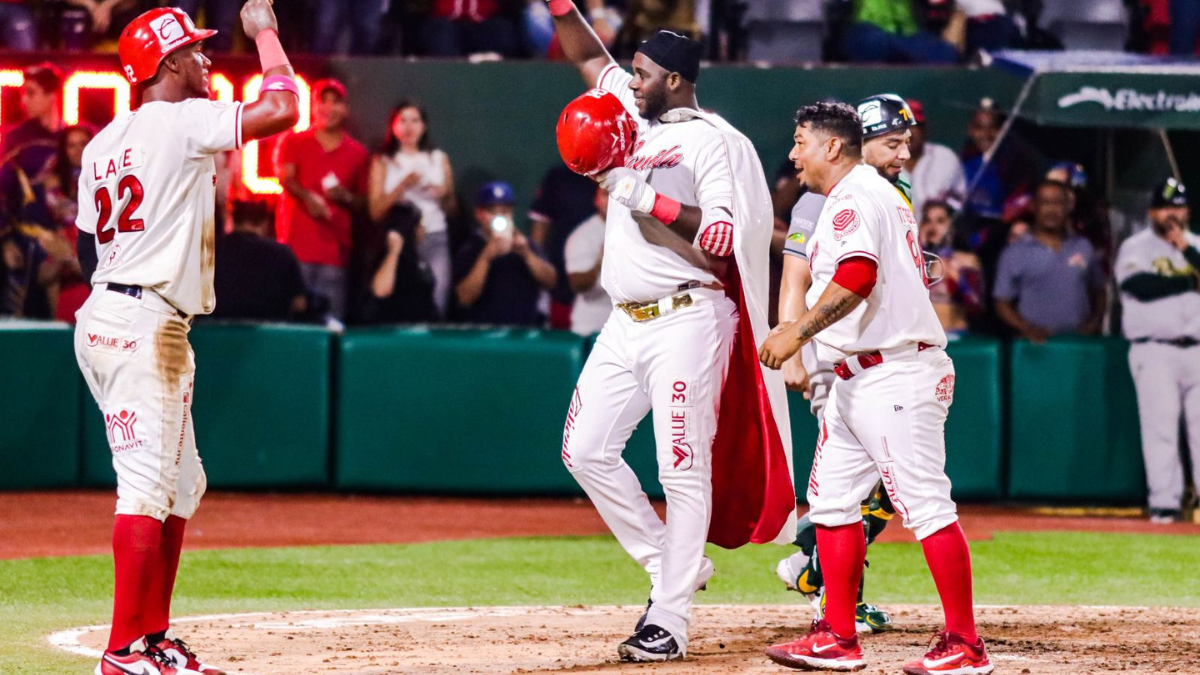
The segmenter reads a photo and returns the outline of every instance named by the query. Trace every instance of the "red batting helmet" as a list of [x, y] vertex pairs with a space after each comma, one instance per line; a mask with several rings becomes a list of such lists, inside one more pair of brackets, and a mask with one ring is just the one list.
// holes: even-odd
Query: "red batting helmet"
[[170, 53], [182, 47], [211, 37], [218, 31], [197, 29], [186, 12], [175, 8], [157, 8], [141, 14], [126, 27], [120, 36], [118, 48], [120, 60], [127, 79], [134, 84], [141, 83], [153, 78], [157, 72], [162, 59]]
[[561, 114], [556, 129], [558, 149], [564, 162], [572, 171], [590, 177], [616, 166], [621, 166], [632, 152], [637, 138], [637, 123], [614, 94], [598, 89], [592, 89], [570, 102]]

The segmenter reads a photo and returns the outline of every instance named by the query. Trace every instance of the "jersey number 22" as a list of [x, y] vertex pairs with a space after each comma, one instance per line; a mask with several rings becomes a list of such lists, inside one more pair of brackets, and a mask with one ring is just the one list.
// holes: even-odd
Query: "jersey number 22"
[[108, 227], [113, 211], [113, 199], [107, 187], [100, 187], [95, 194], [95, 205], [99, 213], [97, 232], [98, 243], [105, 244], [113, 240], [117, 232], [140, 232], [144, 230], [144, 221], [139, 218], [134, 218], [134, 214], [141, 204], [144, 198], [143, 186], [137, 176], [125, 175], [119, 182], [117, 188], [117, 201], [123, 200], [128, 193], [130, 199], [121, 210], [116, 228]]

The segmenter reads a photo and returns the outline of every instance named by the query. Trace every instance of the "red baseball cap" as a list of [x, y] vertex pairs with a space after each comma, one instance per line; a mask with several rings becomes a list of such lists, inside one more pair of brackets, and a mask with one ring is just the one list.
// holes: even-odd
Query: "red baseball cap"
[[916, 100], [908, 99], [907, 102], [910, 109], [917, 124], [925, 124], [925, 119], [922, 103]]
[[314, 83], [311, 88], [312, 94], [315, 100], [319, 100], [328, 91], [334, 91], [341, 99], [346, 100], [348, 97], [346, 88], [339, 80], [332, 78], [325, 78]]

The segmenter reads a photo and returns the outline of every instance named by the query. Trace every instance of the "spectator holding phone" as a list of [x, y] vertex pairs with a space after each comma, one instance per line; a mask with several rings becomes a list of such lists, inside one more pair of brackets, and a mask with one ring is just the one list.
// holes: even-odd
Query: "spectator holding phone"
[[463, 320], [471, 323], [530, 326], [541, 326], [545, 319], [539, 307], [541, 292], [554, 287], [557, 276], [555, 269], [543, 256], [539, 247], [515, 229], [513, 215], [514, 194], [510, 185], [503, 182], [492, 182], [482, 186], [475, 199], [474, 212], [477, 228], [471, 237], [458, 252], [455, 261], [455, 289]]

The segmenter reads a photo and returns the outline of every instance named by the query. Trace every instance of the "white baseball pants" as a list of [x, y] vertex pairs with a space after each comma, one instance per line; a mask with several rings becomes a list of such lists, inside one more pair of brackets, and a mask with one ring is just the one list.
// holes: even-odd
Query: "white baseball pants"
[[206, 488], [206, 477], [197, 452], [190, 411], [195, 369], [194, 356], [187, 339], [190, 326], [163, 298], [145, 288], [141, 299], [106, 290], [106, 284], [98, 284], [76, 316], [75, 349], [80, 369], [105, 419], [108, 438], [118, 481], [116, 514], [149, 516], [164, 521], [170, 514], [186, 519], [193, 515]]
[[957, 521], [950, 481], [944, 472], [945, 458], [944, 426], [953, 397], [954, 369], [951, 359], [941, 349], [929, 349], [919, 353], [915, 347], [884, 357], [884, 363], [861, 371], [848, 380], [835, 379], [823, 420], [807, 494], [811, 522], [830, 527], [862, 522], [860, 505], [881, 478], [897, 513], [920, 540]]
[[[736, 304], [719, 291], [696, 289], [688, 292], [698, 301], [694, 305], [646, 322], [636, 323], [621, 310], [611, 313], [580, 376], [570, 407], [564, 432], [563, 460], [625, 550], [645, 569], [651, 579], [653, 604], [646, 622], [668, 629], [685, 649], [695, 583], [698, 578], [710, 521], [712, 504], [711, 453], [717, 427], [718, 409], [738, 319]], [[668, 505], [665, 525], [653, 509], [634, 472], [621, 457], [634, 428], [652, 410], [659, 473]]]

